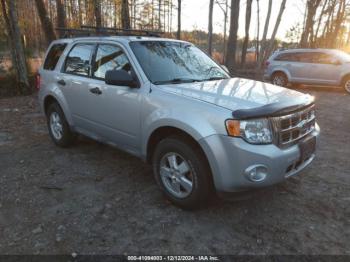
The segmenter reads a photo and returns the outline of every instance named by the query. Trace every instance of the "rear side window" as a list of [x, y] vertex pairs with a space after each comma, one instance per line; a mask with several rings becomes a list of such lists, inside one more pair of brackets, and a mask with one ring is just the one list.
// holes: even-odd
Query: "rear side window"
[[78, 44], [73, 47], [73, 48], [68, 55], [66, 59], [65, 64], [64, 71], [67, 73], [84, 76], [89, 76], [90, 74], [90, 62], [92, 53], [95, 47], [95, 45], [91, 44]]
[[45, 61], [44, 64], [43, 68], [46, 70], [50, 70], [50, 71], [54, 70], [57, 64], [59, 59], [64, 51], [67, 45], [68, 44], [62, 43], [60, 44], [54, 44], [49, 51]]
[[299, 60], [299, 57], [297, 53], [283, 53], [279, 55], [274, 59], [277, 61], [286, 61], [295, 62]]

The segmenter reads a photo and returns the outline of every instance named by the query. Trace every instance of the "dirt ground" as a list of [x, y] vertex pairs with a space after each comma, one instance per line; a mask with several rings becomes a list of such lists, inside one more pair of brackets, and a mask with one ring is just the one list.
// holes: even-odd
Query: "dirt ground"
[[67, 149], [57, 148], [49, 139], [44, 118], [40, 114], [35, 96], [0, 99], [0, 254], [119, 254], [310, 254], [350, 254], [350, 96], [340, 91], [317, 89], [301, 89], [315, 95], [317, 104], [317, 117], [322, 130], [317, 157], [313, 164], [299, 176], [276, 186], [234, 197], [231, 201], [216, 200], [206, 209], [193, 212], [184, 211], [173, 206], [163, 198], [154, 181], [150, 167], [138, 159], [108, 146], [81, 137], [74, 147]]

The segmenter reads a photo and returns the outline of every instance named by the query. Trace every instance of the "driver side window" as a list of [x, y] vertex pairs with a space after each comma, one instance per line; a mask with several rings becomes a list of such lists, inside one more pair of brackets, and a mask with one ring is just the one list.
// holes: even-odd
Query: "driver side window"
[[104, 44], [100, 44], [98, 47], [94, 64], [93, 77], [101, 79], [105, 79], [105, 73], [109, 70], [124, 70], [130, 74], [131, 74], [131, 65], [127, 57], [121, 48], [117, 46], [113, 45]]

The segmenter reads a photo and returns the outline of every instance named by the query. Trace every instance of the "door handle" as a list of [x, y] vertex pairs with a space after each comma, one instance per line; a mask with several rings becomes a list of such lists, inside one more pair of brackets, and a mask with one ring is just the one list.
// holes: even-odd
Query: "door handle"
[[90, 92], [97, 95], [101, 95], [102, 94], [102, 90], [101, 92], [100, 88], [96, 87], [94, 88], [89, 89]]
[[66, 85], [66, 82], [62, 79], [61, 79], [57, 81], [58, 84], [64, 86]]

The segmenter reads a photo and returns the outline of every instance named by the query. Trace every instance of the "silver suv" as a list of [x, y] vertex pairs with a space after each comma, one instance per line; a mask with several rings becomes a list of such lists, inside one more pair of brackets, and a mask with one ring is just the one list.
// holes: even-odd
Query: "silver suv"
[[342, 51], [333, 49], [293, 49], [276, 52], [270, 57], [266, 63], [265, 79], [270, 80], [274, 85], [287, 86], [288, 83], [328, 86], [342, 86], [350, 94], [350, 55]]
[[70, 146], [79, 133], [130, 153], [152, 164], [156, 181], [167, 198], [175, 204], [184, 208], [195, 208], [206, 202], [214, 192], [233, 192], [273, 185], [297, 174], [312, 162], [315, 156], [316, 140], [319, 130], [315, 120], [314, 97], [262, 82], [230, 77], [226, 71], [198, 48], [187, 42], [153, 37], [115, 36], [111, 37], [93, 37], [62, 39], [53, 42], [48, 49], [45, 61], [39, 72], [40, 89], [39, 100], [47, 119], [49, 133], [54, 143], [62, 147]]

